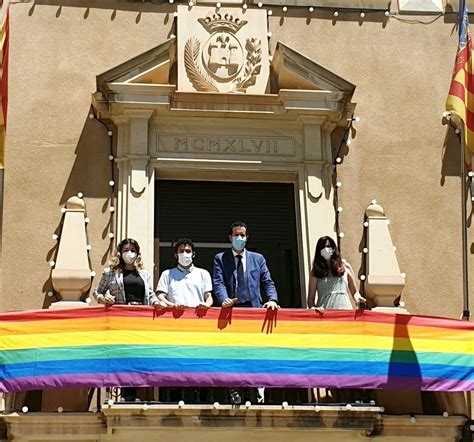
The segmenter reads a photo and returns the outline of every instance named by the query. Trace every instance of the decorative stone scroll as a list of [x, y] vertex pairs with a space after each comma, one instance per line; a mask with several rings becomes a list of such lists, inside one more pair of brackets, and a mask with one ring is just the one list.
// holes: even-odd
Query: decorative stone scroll
[[191, 8], [181, 5], [178, 10], [178, 91], [189, 91], [264, 94], [269, 75], [268, 44], [266, 34], [267, 27], [265, 10], [244, 10], [237, 8], [218, 9], [203, 7], [195, 7]]

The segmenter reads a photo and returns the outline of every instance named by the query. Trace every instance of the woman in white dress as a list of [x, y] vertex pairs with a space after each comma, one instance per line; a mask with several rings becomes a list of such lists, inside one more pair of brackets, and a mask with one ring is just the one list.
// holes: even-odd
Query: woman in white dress
[[330, 236], [323, 236], [318, 240], [315, 253], [309, 282], [308, 297], [307, 302], [309, 308], [315, 308], [321, 311], [325, 309], [336, 310], [353, 310], [349, 295], [352, 296], [356, 305], [366, 302], [366, 299], [359, 293], [358, 282], [351, 266], [346, 261], [342, 260], [335, 242]]
[[[314, 257], [309, 283], [308, 296], [307, 303], [309, 308], [315, 309], [322, 313], [325, 309], [334, 310], [351, 310], [353, 309], [349, 294], [352, 296], [356, 305], [367, 302], [366, 300], [359, 292], [357, 279], [351, 266], [346, 261], [342, 260], [335, 241], [330, 236], [323, 236], [318, 240]], [[343, 389], [338, 389], [314, 388], [313, 392], [316, 402], [331, 403], [337, 402], [346, 403], [352, 402], [361, 394], [357, 390]]]

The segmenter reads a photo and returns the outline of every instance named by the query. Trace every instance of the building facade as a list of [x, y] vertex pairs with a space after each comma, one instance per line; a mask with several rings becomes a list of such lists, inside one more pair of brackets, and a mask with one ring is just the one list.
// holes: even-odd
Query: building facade
[[[459, 318], [463, 310], [463, 286], [460, 157], [459, 135], [442, 119], [457, 47], [455, 4], [438, 2], [335, 1], [331, 3], [291, 2], [167, 3], [118, 0], [40, 0], [10, 4], [9, 110], [5, 155], [0, 302], [1, 311], [47, 308], [60, 299], [71, 301], [88, 298], [88, 282], [78, 298], [63, 296], [64, 282], [54, 271], [63, 265], [60, 248], [63, 217], [61, 210], [69, 199], [81, 193], [87, 217], [83, 270], [100, 275], [117, 241], [128, 236], [139, 240], [145, 265], [154, 272], [155, 285], [161, 270], [172, 265], [171, 241], [189, 235], [197, 244], [199, 266], [212, 270], [212, 255], [227, 246], [227, 226], [238, 218], [250, 224], [250, 246], [266, 255], [284, 308], [305, 308], [310, 268], [317, 239], [325, 234], [338, 238], [343, 256], [352, 264], [373, 306], [396, 307], [401, 299], [411, 314]], [[341, 440], [347, 440], [352, 425], [369, 436], [456, 441], [467, 421], [464, 417], [425, 417], [426, 427], [416, 427], [388, 414], [385, 421], [376, 407], [348, 420], [337, 411], [328, 411], [323, 425], [342, 429]], [[277, 411], [267, 411], [276, 422], [262, 439], [273, 438], [280, 425], [295, 425], [302, 440], [312, 435], [304, 430], [308, 411], [302, 408], [283, 424]], [[84, 440], [104, 440], [116, 433], [94, 415], [77, 416], [79, 430], [95, 428]], [[129, 428], [140, 427], [135, 411], [108, 410], [113, 416]], [[36, 426], [36, 417], [28, 416], [19, 430], [28, 441], [28, 425]], [[378, 303], [375, 295], [382, 285], [388, 291], [389, 303]], [[382, 232], [363, 225], [371, 219], [384, 219]], [[389, 269], [376, 270], [377, 257], [384, 256]], [[253, 434], [255, 425], [244, 419], [238, 425]], [[418, 413], [430, 408], [418, 396]], [[207, 409], [205, 419], [223, 420]], [[10, 416], [9, 428], [16, 429], [17, 416]], [[183, 420], [187, 432], [191, 427], [192, 415]], [[453, 413], [464, 411], [457, 398]], [[89, 280], [89, 273], [75, 278]], [[383, 398], [387, 410], [391, 399]], [[472, 249], [469, 235], [469, 264]], [[92, 278], [93, 289], [99, 277]]]

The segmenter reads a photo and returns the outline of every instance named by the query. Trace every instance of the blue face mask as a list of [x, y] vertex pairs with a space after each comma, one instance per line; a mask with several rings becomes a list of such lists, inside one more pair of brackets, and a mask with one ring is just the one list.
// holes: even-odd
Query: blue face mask
[[242, 250], [245, 248], [246, 242], [246, 237], [244, 236], [233, 236], [232, 239], [232, 245], [234, 249], [238, 250]]

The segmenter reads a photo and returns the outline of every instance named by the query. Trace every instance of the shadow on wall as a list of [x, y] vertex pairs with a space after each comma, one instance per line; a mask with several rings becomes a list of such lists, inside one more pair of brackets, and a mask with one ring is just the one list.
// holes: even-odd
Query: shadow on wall
[[460, 177], [461, 146], [459, 136], [455, 133], [454, 128], [448, 127], [445, 138], [443, 146], [443, 153], [440, 182], [441, 186], [444, 186], [446, 177], [451, 176]]
[[[95, 119], [90, 119], [88, 114], [85, 118], [84, 125], [75, 150], [75, 160], [60, 200], [60, 205], [64, 205], [70, 197], [81, 193], [87, 198], [103, 200], [101, 208], [102, 214], [108, 212], [111, 195], [111, 189], [109, 182], [112, 178], [111, 162], [109, 158], [110, 152], [110, 139], [107, 133], [107, 128], [101, 123]], [[55, 295], [47, 295], [53, 293], [51, 273], [43, 285], [43, 291], [44, 295], [43, 308], [47, 308], [54, 302], [58, 300]], [[59, 241], [46, 253], [46, 262], [56, 261]], [[54, 234], [61, 236], [63, 218], [61, 216]], [[112, 216], [102, 232], [102, 239], [106, 238], [110, 230], [110, 224]], [[111, 249], [107, 248], [101, 260], [102, 265], [106, 263]]]
[[[117, 16], [117, 11], [138, 12], [134, 23], [139, 24], [142, 18], [142, 13], [160, 13], [165, 14], [164, 22], [165, 26], [169, 21], [176, 8], [171, 5], [167, 2], [158, 1], [150, 3], [143, 3], [139, 2], [135, 3], [129, 1], [125, 2], [108, 1], [80, 0], [76, 1], [60, 0], [55, 1], [53, 0], [30, 0], [32, 3], [28, 13], [30, 17], [34, 15], [36, 6], [58, 6], [55, 15], [57, 19], [61, 18], [63, 11], [63, 6], [69, 8], [75, 7], [78, 8], [84, 8], [84, 20], [88, 19], [90, 15], [91, 9], [113, 10], [109, 20], [114, 21]], [[175, 33], [176, 30], [171, 30], [170, 33]]]
[[386, 382], [381, 384], [381, 389], [398, 390], [408, 390], [419, 391], [422, 386], [422, 374], [420, 365], [415, 351], [411, 342], [408, 326], [411, 319], [410, 316], [400, 315], [395, 315], [394, 320], [393, 341], [388, 368]]
[[[87, 114], [84, 124], [75, 152], [76, 157], [67, 182], [60, 200], [60, 204], [65, 204], [68, 198], [82, 192], [86, 197], [93, 198], [106, 198], [105, 205], [102, 210], [102, 214], [107, 210], [107, 206], [110, 195], [110, 188], [108, 183], [111, 179], [111, 163], [109, 159], [110, 151], [110, 140], [105, 126], [94, 118], [93, 120]], [[110, 130], [113, 130], [112, 125], [110, 125]]]
[[[459, 135], [455, 133], [455, 129], [451, 127], [448, 127], [443, 147], [443, 156], [440, 182], [441, 186], [444, 186], [446, 177], [449, 176], [460, 177], [461, 173], [461, 145]], [[472, 224], [473, 216], [473, 204], [471, 201], [471, 194], [474, 194], [474, 186], [470, 189], [472, 180], [467, 180], [465, 193], [466, 197], [467, 218], [466, 223], [467, 227], [470, 228]], [[470, 246], [470, 251], [471, 255], [474, 255], [474, 241]]]
[[[31, 0], [32, 6], [30, 10], [30, 16], [34, 13], [35, 6], [42, 5], [64, 7], [70, 7], [100, 9], [143, 12], [158, 12], [159, 10], [163, 10], [162, 5], [167, 6], [167, 9], [174, 9], [171, 5], [170, 7], [168, 0], [153, 0], [145, 2], [135, 2], [128, 0], [34, 0], [36, 1]], [[59, 13], [60, 16], [61, 11]]]
[[[58, 6], [56, 17], [59, 18], [62, 12], [62, 7], [67, 7], [86, 8], [85, 19], [89, 16], [89, 9], [104, 9], [113, 10], [111, 20], [115, 19], [116, 11], [138, 11], [137, 24], [140, 20], [140, 14], [143, 12], [172, 12], [176, 9], [175, 5], [170, 5], [169, 0], [56, 0], [31, 0], [32, 4], [29, 15], [34, 15], [35, 6], [39, 5]], [[333, 8], [315, 9], [310, 12], [307, 7], [290, 7], [283, 11], [281, 6], [275, 5], [271, 7], [273, 15], [279, 17], [279, 25], [283, 26], [285, 21], [285, 17], [293, 17], [306, 18], [306, 25], [310, 25], [313, 20], [330, 20], [335, 27], [340, 22], [356, 22], [361, 26], [368, 22], [382, 23], [382, 27], [386, 27], [390, 17], [385, 15], [385, 10], [357, 9], [343, 9], [335, 15]], [[363, 11], [363, 17], [360, 15]]]
[[[358, 247], [360, 259], [359, 266], [359, 270], [357, 276], [359, 283], [360, 288], [359, 291], [361, 295], [367, 299], [367, 302], [362, 307], [369, 310], [378, 306], [371, 298], [367, 296], [365, 289], [365, 279], [361, 279], [361, 275], [367, 276], [367, 254], [363, 251], [367, 246], [367, 229], [362, 225], [368, 219], [365, 215], [361, 224], [362, 228], [361, 238]], [[400, 298], [399, 296], [395, 301], [398, 302]]]

